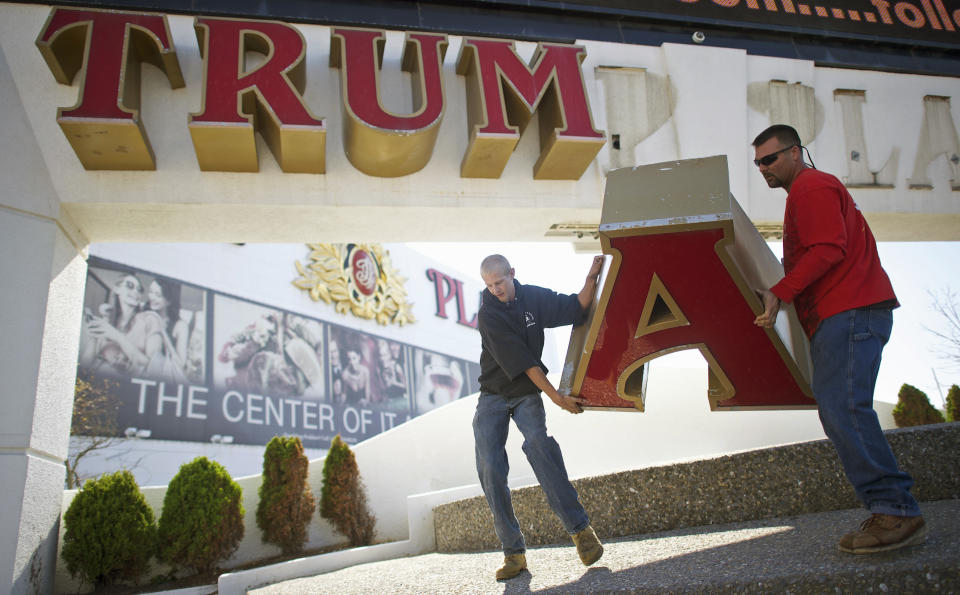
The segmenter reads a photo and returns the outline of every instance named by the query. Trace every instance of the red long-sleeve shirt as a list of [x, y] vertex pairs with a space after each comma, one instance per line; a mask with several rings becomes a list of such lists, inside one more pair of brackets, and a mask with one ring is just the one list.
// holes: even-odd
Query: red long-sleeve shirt
[[847, 190], [835, 176], [807, 167], [794, 179], [787, 197], [784, 219], [784, 237], [783, 246], [785, 277], [770, 290], [779, 298], [794, 305], [800, 321], [808, 337], [812, 337], [821, 320], [843, 311], [890, 301], [893, 306], [898, 305], [891, 283], [880, 262], [874, 237], [867, 223]]

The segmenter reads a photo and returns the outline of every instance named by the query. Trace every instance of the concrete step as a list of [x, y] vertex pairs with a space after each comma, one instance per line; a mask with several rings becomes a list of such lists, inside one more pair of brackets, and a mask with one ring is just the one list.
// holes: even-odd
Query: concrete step
[[[832, 444], [827, 439], [743, 452], [714, 458], [579, 479], [573, 482], [598, 534], [608, 538], [681, 528], [856, 508], [860, 505], [845, 477]], [[960, 422], [891, 430], [885, 433], [902, 469], [908, 471], [916, 481], [912, 493], [920, 502], [960, 498]], [[483, 496], [442, 505], [433, 510], [438, 552], [490, 551], [501, 548], [492, 527], [491, 515]], [[513, 490], [513, 505], [528, 545], [565, 544], [570, 540], [547, 504], [539, 485]], [[561, 448], [589, 448], [589, 444], [562, 444]]]
[[927, 543], [891, 552], [854, 556], [837, 551], [835, 542], [868, 515], [860, 508], [733, 523], [716, 524], [610, 539], [601, 536], [605, 544], [605, 555], [589, 570], [581, 565], [571, 544], [529, 548], [527, 553], [528, 571], [509, 581], [496, 582], [493, 573], [503, 560], [500, 551], [473, 553], [437, 553], [359, 565], [321, 575], [282, 582], [248, 591], [257, 595], [337, 593], [343, 595], [376, 593], [409, 594], [595, 593], [600, 592], [637, 593], [960, 593], [960, 499], [921, 503], [929, 529]]
[[[960, 593], [960, 422], [889, 431], [886, 435], [900, 463], [916, 480], [913, 493], [919, 500], [931, 531], [926, 544], [888, 553], [854, 556], [837, 551], [836, 542], [866, 518], [843, 474], [829, 441], [806, 442], [576, 480], [575, 485], [607, 552], [591, 569], [584, 568], [537, 485], [513, 490], [514, 505], [527, 539], [529, 572], [500, 584], [492, 576], [502, 559], [485, 502], [481, 496], [434, 507], [437, 553], [371, 562], [326, 566], [339, 569], [307, 578], [270, 580], [271, 572], [245, 578], [245, 585], [272, 584], [246, 591], [252, 593], [524, 593], [529, 592], [566, 593], [603, 592], [646, 593], [861, 593]], [[303, 560], [304, 567], [321, 568], [319, 561]], [[221, 593], [232, 594], [226, 583], [221, 576]], [[589, 448], [590, 444], [576, 444], [567, 448]]]
[[795, 592], [858, 591], [865, 585], [895, 592], [960, 592], [957, 573], [960, 563], [960, 422], [889, 431], [886, 435], [900, 463], [917, 481], [913, 491], [933, 525], [931, 543], [901, 555], [851, 556], [836, 551], [836, 541], [866, 517], [843, 474], [832, 445], [825, 439], [575, 480], [579, 495], [608, 551], [600, 563], [587, 571], [581, 566], [568, 537], [549, 508], [538, 485], [513, 490], [514, 507], [527, 541], [532, 572], [503, 586], [490, 579], [503, 559], [484, 498], [474, 497], [435, 506], [432, 513], [437, 553], [406, 557], [426, 550], [401, 541], [292, 561], [219, 577], [220, 594], [246, 593], [251, 586], [273, 584], [256, 593], [368, 593], [372, 592], [449, 593], [524, 592], [541, 589], [550, 592], [620, 591], [631, 592], [766, 592], [788, 589]]

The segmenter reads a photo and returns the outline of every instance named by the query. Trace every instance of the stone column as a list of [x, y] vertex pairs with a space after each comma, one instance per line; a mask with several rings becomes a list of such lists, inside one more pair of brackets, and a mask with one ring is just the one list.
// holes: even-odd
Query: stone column
[[0, 97], [5, 123], [0, 129], [0, 181], [0, 310], [0, 484], [0, 591], [14, 594], [52, 592], [72, 407], [86, 266], [80, 233], [68, 233], [46, 163], [38, 147], [4, 57], [0, 51]]

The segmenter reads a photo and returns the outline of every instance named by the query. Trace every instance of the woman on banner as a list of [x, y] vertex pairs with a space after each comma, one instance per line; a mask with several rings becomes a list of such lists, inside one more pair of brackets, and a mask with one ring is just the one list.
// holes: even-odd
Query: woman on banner
[[185, 379], [187, 371], [187, 353], [189, 338], [189, 323], [181, 317], [181, 286], [164, 279], [156, 278], [150, 283], [147, 295], [147, 302], [149, 309], [159, 315], [163, 324], [164, 357], [170, 360], [169, 364], [162, 362], [158, 365], [166, 368], [167, 376], [176, 375], [172, 368], [176, 367]]
[[406, 400], [407, 393], [406, 382], [406, 376], [403, 369], [401, 344], [394, 342], [389, 342], [384, 339], [377, 339], [379, 359], [378, 373], [387, 401]]
[[336, 403], [344, 403], [346, 400], [346, 394], [342, 377], [343, 367], [342, 357], [337, 340], [331, 337], [328, 347], [328, 354], [330, 374], [331, 393], [331, 402]]
[[343, 381], [346, 404], [355, 406], [368, 403], [370, 396], [370, 372], [366, 365], [362, 363], [362, 357], [359, 346], [350, 346], [347, 351], [348, 365], [342, 372], [341, 377]]
[[105, 365], [116, 373], [133, 376], [143, 374], [152, 358], [158, 353], [163, 353], [163, 322], [156, 312], [142, 310], [144, 293], [143, 284], [136, 275], [130, 273], [123, 276], [116, 282], [105, 303], [99, 307], [99, 317], [87, 310], [84, 317], [83, 335], [89, 339], [84, 343], [79, 360], [81, 366], [96, 370]]

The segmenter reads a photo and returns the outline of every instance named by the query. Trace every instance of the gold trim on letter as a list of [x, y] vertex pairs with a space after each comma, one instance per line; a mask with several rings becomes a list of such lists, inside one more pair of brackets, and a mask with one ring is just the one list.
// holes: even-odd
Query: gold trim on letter
[[[637, 338], [647, 334], [653, 333], [671, 328], [690, 325], [688, 320], [658, 275], [654, 273], [636, 332], [634, 337]], [[668, 310], [664, 313], [657, 305], [659, 299]]]

